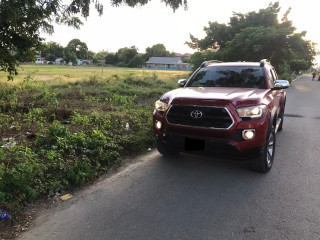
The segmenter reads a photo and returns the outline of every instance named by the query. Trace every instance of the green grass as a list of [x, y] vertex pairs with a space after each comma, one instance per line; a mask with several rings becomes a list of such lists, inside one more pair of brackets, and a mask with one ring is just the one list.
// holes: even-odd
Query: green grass
[[[89, 66], [76, 66], [56, 65], [34, 64], [23, 65], [23, 63], [19, 68], [19, 75], [16, 76], [14, 81], [17, 82], [23, 81], [26, 77], [31, 77], [36, 80], [48, 81], [57, 81], [61, 80], [69, 82], [73, 81], [84, 80], [88, 79], [93, 76], [98, 76], [101, 78], [109, 78], [113, 76], [123, 77], [129, 75], [134, 75], [138, 77], [152, 77], [155, 73], [159, 80], [167, 80], [183, 76], [186, 74], [186, 71], [182, 71], [148, 70], [132, 68], [107, 67]], [[7, 74], [4, 72], [0, 72], [0, 82], [7, 80]]]
[[53, 196], [57, 193], [72, 189], [92, 181], [112, 167], [120, 165], [125, 156], [134, 156], [146, 150], [154, 144], [152, 128], [152, 114], [154, 103], [163, 93], [177, 87], [177, 79], [186, 78], [190, 72], [168, 71], [145, 71], [141, 69], [134, 69], [91, 67], [80, 67], [48, 65], [23, 65], [19, 74], [14, 81], [7, 81], [4, 72], [0, 76], [0, 147], [0, 193], [0, 207], [13, 211], [20, 208], [26, 203], [43, 196]]

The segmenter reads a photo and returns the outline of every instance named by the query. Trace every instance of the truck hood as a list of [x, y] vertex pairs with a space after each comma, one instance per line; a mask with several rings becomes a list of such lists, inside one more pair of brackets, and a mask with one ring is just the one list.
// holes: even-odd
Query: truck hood
[[161, 97], [161, 101], [165, 102], [169, 104], [180, 103], [189, 103], [192, 101], [213, 101], [211, 102], [220, 101], [225, 101], [230, 102], [236, 107], [255, 105], [262, 104], [266, 97], [270, 89], [263, 89], [241, 88], [234, 88], [206, 87], [208, 88], [200, 87], [189, 87], [187, 88], [182, 88], [176, 89], [166, 93]]

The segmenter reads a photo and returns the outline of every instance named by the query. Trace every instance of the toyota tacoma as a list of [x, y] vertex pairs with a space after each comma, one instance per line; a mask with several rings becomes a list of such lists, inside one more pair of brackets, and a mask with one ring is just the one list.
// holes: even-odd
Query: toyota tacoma
[[222, 62], [214, 60], [204, 62], [188, 79], [182, 79], [178, 81], [180, 88], [165, 93], [155, 104], [155, 109], [153, 115], [153, 128], [155, 133], [157, 149], [162, 155], [170, 155], [182, 152], [197, 154], [206, 154], [231, 158], [249, 159], [250, 166], [253, 170], [261, 172], [268, 172], [272, 167], [275, 154], [276, 132], [282, 130], [286, 100], [286, 93], [284, 89], [289, 87], [289, 82], [285, 80], [279, 80], [276, 71], [268, 60], [264, 59], [259, 62]]

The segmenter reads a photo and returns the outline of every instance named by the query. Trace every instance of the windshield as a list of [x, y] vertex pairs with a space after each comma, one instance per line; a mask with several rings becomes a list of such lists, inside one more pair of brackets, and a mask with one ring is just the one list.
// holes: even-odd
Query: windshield
[[200, 69], [193, 77], [186, 87], [222, 87], [245, 88], [259, 88], [263, 89], [266, 88], [265, 77], [264, 78], [263, 68], [258, 67], [236, 66], [217, 66], [213, 67], [208, 67]]

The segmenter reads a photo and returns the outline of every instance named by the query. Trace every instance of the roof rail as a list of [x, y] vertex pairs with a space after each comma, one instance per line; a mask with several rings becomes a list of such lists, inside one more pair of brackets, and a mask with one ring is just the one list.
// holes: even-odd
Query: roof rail
[[210, 60], [208, 61], [204, 61], [200, 66], [200, 68], [205, 67], [212, 63], [222, 63], [222, 61], [216, 60]]
[[260, 62], [260, 67], [264, 67], [266, 63], [267, 64], [271, 64], [269, 60], [267, 59], [262, 59]]

